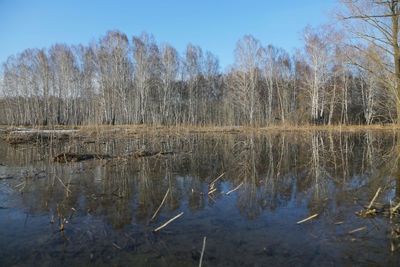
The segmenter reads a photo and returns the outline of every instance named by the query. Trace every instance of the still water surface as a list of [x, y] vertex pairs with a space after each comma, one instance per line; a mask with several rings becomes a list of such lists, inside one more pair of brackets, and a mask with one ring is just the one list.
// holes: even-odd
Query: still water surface
[[[400, 221], [382, 216], [371, 218], [358, 217], [354, 214], [371, 201], [378, 188], [383, 188], [376, 201], [386, 204], [396, 202], [400, 192], [398, 160], [400, 148], [396, 134], [389, 132], [369, 132], [347, 133], [314, 132], [310, 133], [296, 133], [209, 135], [197, 134], [151, 139], [138, 137], [90, 142], [69, 142], [47, 146], [11, 146], [0, 142], [0, 266], [39, 265], [43, 266], [70, 265], [192, 266], [198, 265], [204, 236], [208, 237], [202, 266], [319, 266], [374, 265], [395, 266], [400, 264], [399, 241], [390, 234]], [[52, 162], [52, 156], [62, 151], [108, 154], [116, 157], [105, 160], [92, 160], [64, 164]], [[141, 149], [156, 151], [171, 151], [175, 154], [134, 159], [119, 156]], [[183, 211], [183, 215], [155, 234], [154, 229]], [[150, 220], [169, 188], [169, 193], [165, 203], [155, 219]], [[209, 194], [209, 184], [222, 173], [226, 174], [215, 183], [216, 192]], [[319, 214], [316, 218], [299, 225], [295, 223], [314, 214]], [[352, 230], [367, 226], [364, 230], [349, 234]], [[224, 194], [240, 185], [239, 189], [228, 195]], [[391, 252], [392, 243], [396, 251]]]

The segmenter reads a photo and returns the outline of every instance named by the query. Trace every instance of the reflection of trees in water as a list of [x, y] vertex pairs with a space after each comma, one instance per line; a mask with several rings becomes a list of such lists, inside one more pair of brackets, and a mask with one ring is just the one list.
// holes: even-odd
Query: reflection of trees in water
[[293, 180], [296, 176], [296, 170], [297, 154], [292, 152], [298, 151], [298, 144], [286, 142], [287, 138], [285, 135], [269, 135], [244, 137], [235, 143], [233, 153], [235, 156], [233, 161], [236, 165], [231, 164], [233, 168], [229, 175], [234, 184], [245, 183], [237, 193], [238, 197], [236, 201], [241, 212], [251, 219], [258, 217], [267, 208], [273, 210], [280, 207], [286, 206], [292, 196], [294, 185]]
[[237, 204], [239, 208], [242, 213], [247, 213], [248, 218], [252, 219], [258, 216], [261, 212], [259, 205], [257, 203], [257, 197], [259, 181], [259, 174], [256, 167], [260, 159], [259, 153], [260, 153], [259, 149], [255, 146], [254, 137], [255, 136], [251, 136], [237, 143], [234, 145], [233, 154], [235, 155], [234, 160], [236, 166], [232, 170], [236, 177], [233, 179], [243, 182], [243, 186], [241, 191], [238, 191], [238, 199]]
[[[393, 177], [400, 177], [399, 168], [393, 168], [398, 162], [399, 149], [397, 136], [369, 132], [361, 133], [343, 133], [313, 132], [304, 134], [289, 134], [283, 133], [271, 134], [227, 135], [215, 136], [193, 135], [167, 138], [155, 141], [144, 138], [112, 140], [103, 144], [98, 143], [85, 146], [81, 144], [67, 144], [69, 150], [74, 151], [119, 155], [140, 149], [182, 152], [167, 156], [125, 160], [91, 161], [81, 163], [61, 164], [51, 163], [49, 158], [40, 160], [47, 152], [42, 148], [30, 148], [19, 150], [5, 146], [0, 146], [0, 151], [7, 155], [4, 163], [12, 167], [29, 166], [24, 171], [30, 173], [30, 178], [21, 178], [26, 184], [22, 196], [23, 202], [31, 214], [53, 214], [68, 218], [72, 213], [71, 208], [75, 208], [80, 215], [91, 214], [100, 217], [114, 228], [122, 228], [131, 224], [132, 220], [145, 221], [150, 218], [159, 205], [166, 191], [170, 190], [163, 211], [176, 211], [186, 204], [192, 212], [203, 209], [208, 201], [210, 206], [214, 203], [207, 196], [207, 185], [222, 172], [226, 173], [222, 180], [227, 188], [233, 188], [243, 182], [243, 186], [234, 193], [234, 200], [241, 213], [252, 219], [260, 216], [265, 209], [274, 209], [287, 206], [289, 202], [299, 204], [306, 203], [310, 210], [320, 212], [328, 211], [334, 205], [339, 205], [353, 197], [355, 193], [368, 199], [373, 195], [379, 186], [386, 186], [384, 191], [387, 195], [400, 185]], [[216, 187], [222, 191], [222, 185], [217, 182]], [[66, 193], [65, 185], [69, 187], [70, 193]], [[216, 201], [224, 196], [216, 196]]]
[[328, 156], [325, 149], [324, 142], [323, 138], [319, 132], [314, 132], [311, 134], [310, 161], [308, 171], [310, 178], [310, 187], [308, 191], [310, 191], [310, 195], [308, 203], [308, 207], [314, 212], [322, 212], [326, 206], [326, 202], [329, 198], [329, 194], [328, 190], [331, 189], [329, 183], [331, 176], [327, 168], [327, 162]]

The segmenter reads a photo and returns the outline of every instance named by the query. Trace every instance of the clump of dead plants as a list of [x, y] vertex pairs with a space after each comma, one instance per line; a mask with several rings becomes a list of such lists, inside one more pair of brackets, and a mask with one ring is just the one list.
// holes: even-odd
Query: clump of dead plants
[[78, 162], [91, 159], [103, 159], [110, 158], [112, 157], [108, 155], [90, 154], [79, 154], [68, 152], [62, 152], [53, 157], [53, 161], [56, 162], [61, 163], [74, 162]]
[[62, 141], [70, 139], [68, 134], [59, 134], [37, 133], [33, 133], [25, 134], [27, 133], [22, 134], [18, 133], [12, 133], [1, 137], [4, 140], [9, 144], [12, 145], [23, 145], [27, 144], [29, 145], [42, 144], [46, 144], [53, 140], [54, 141]]
[[[113, 158], [112, 156], [105, 154], [80, 154], [69, 152], [62, 152], [53, 157], [53, 161], [59, 163], [78, 162], [86, 160], [95, 159], [106, 159]], [[121, 156], [117, 156], [113, 157], [116, 158], [120, 160], [125, 160], [129, 158], [133, 158], [138, 159], [143, 157], [162, 156], [174, 154], [174, 152], [153, 151], [141, 150], [140, 151], [128, 153]]]

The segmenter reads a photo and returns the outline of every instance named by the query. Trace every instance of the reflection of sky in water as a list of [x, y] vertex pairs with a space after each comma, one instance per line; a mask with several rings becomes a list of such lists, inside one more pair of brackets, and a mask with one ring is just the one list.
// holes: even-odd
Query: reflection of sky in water
[[[330, 135], [326, 133], [316, 136], [310, 133], [303, 135], [282, 134], [259, 136], [194, 136], [190, 138], [171, 138], [155, 142], [143, 139], [128, 139], [114, 140], [102, 145], [62, 144], [58, 147], [46, 148], [35, 147], [13, 148], [0, 143], [0, 163], [7, 166], [0, 166], [1, 177], [14, 176], [0, 181], [0, 265], [25, 264], [81, 264], [192, 265], [198, 263], [203, 236], [207, 236], [205, 265], [306, 265], [395, 264], [399, 262], [397, 252], [390, 254], [390, 223], [386, 218], [366, 219], [355, 216], [354, 212], [370, 201], [379, 186], [387, 185], [378, 201], [394, 199], [396, 186], [395, 173], [387, 172], [388, 166], [393, 166], [398, 153], [396, 144], [388, 133]], [[67, 148], [72, 151], [118, 155], [140, 148], [179, 152], [168, 156], [124, 160], [115, 158], [105, 161], [92, 160], [80, 163], [55, 164], [47, 154], [55, 154]], [[152, 230], [182, 211], [184, 215], [156, 234]], [[167, 201], [154, 221], [148, 222], [169, 188]], [[209, 183], [224, 172], [224, 176], [215, 184], [216, 192], [208, 195]], [[301, 225], [295, 223], [317, 212], [318, 217]], [[367, 230], [348, 236], [347, 232], [367, 225]], [[58, 230], [59, 224], [65, 218], [67, 222], [63, 233]], [[243, 183], [242, 187], [228, 196], [223, 194]], [[66, 184], [70, 191], [66, 197]], [[49, 223], [53, 215], [55, 223]]]

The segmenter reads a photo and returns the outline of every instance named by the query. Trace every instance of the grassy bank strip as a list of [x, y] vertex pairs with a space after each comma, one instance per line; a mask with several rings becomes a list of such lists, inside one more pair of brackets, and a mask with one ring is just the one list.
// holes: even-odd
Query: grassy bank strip
[[133, 133], [158, 132], [196, 133], [227, 133], [252, 132], [285, 131], [293, 132], [298, 131], [339, 131], [344, 132], [367, 131], [396, 131], [400, 130], [400, 125], [393, 124], [381, 125], [330, 125], [332, 126], [324, 125], [304, 125], [300, 126], [294, 125], [278, 125], [263, 127], [235, 126], [160, 126], [146, 125], [140, 124], [142, 125], [100, 125], [78, 126], [67, 126], [63, 125], [45, 126], [14, 126], [0, 125], [0, 127], [6, 131], [15, 131], [28, 129], [39, 130], [79, 130], [79, 132], [106, 132], [108, 131]]

